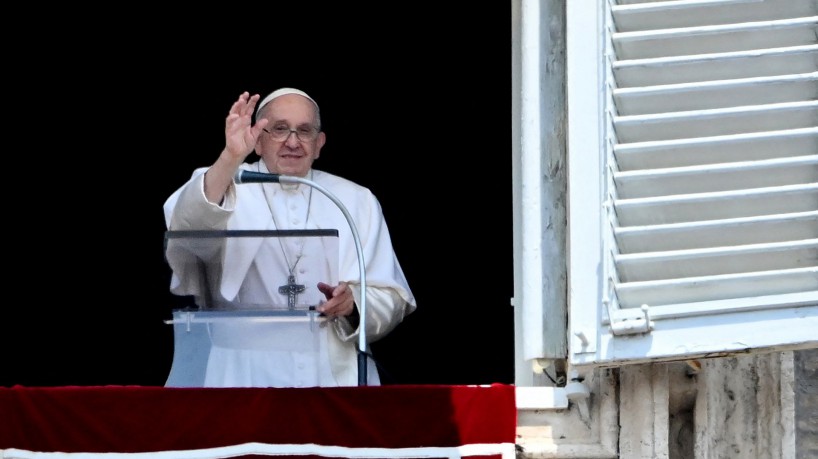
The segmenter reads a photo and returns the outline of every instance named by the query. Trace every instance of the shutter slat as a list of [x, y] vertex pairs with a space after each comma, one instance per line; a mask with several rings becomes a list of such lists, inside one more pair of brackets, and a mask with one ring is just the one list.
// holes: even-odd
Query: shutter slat
[[612, 69], [618, 88], [624, 88], [665, 84], [685, 83], [792, 74], [809, 73], [818, 70], [818, 45], [809, 45], [726, 53], [704, 54], [687, 56], [646, 59], [618, 60], [612, 63]]
[[653, 319], [676, 317], [686, 314], [724, 313], [739, 305], [752, 305], [766, 309], [777, 305], [792, 306], [793, 295], [807, 303], [818, 304], [818, 267], [806, 268], [765, 272], [744, 273], [737, 275], [708, 276], [666, 280], [616, 284], [618, 306], [623, 309], [639, 308], [644, 304], [657, 308], [653, 313]]
[[613, 202], [619, 226], [632, 226], [712, 220], [803, 212], [808, 212], [818, 209], [818, 184], [809, 184], [779, 187], [722, 192], [677, 195], [655, 198], [618, 199]]
[[613, 176], [619, 198], [633, 198], [737, 190], [752, 188], [761, 188], [800, 184], [818, 183], [818, 154], [810, 156], [804, 156], [757, 161], [657, 169], [649, 169], [626, 172], [615, 172]]
[[737, 245], [777, 242], [818, 238], [818, 210], [808, 212], [761, 216], [755, 217], [654, 225], [616, 228], [614, 233], [620, 252], [627, 253], [652, 252]]
[[724, 80], [699, 83], [689, 83], [618, 89], [613, 91], [614, 99], [619, 112], [631, 115], [639, 115], [665, 112], [670, 107], [679, 111], [689, 111], [727, 107], [746, 106], [808, 100], [818, 95], [818, 71], [804, 74]]
[[723, 108], [685, 112], [674, 112], [647, 115], [619, 116], [614, 118], [615, 130], [620, 143], [627, 143], [637, 141], [651, 141], [726, 135], [766, 131], [815, 127], [818, 123], [818, 100], [752, 106]]
[[818, 29], [818, 16], [801, 18], [695, 27], [631, 32], [613, 33], [611, 38], [618, 59], [640, 59], [658, 57], [694, 55], [708, 53], [721, 53], [814, 44]]
[[771, 19], [784, 19], [811, 15], [814, 10], [808, 3], [789, 0], [705, 0], [667, 1], [629, 5], [620, 0], [619, 5], [612, 5], [611, 10], [618, 32], [687, 27], [702, 25], [728, 24], [738, 22], [752, 22]]
[[818, 127], [807, 128], [688, 139], [676, 139], [668, 141], [642, 141], [614, 145], [614, 153], [619, 170], [628, 170], [649, 169], [723, 163], [738, 161], [760, 160], [814, 154], [818, 151]]
[[677, 279], [700, 276], [745, 273], [800, 268], [808, 268], [818, 266], [818, 239], [807, 240], [697, 249], [615, 255], [614, 258], [620, 282], [657, 280], [662, 279]]

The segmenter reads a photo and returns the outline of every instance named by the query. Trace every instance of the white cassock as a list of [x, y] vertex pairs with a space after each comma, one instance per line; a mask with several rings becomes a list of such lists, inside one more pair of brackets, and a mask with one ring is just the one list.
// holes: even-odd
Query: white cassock
[[[319, 190], [305, 184], [252, 184], [232, 185], [220, 206], [207, 202], [203, 189], [205, 167], [195, 170], [190, 180], [170, 196], [164, 206], [168, 230], [337, 230], [337, 264], [327, 254], [326, 245], [336, 239], [296, 237], [264, 238], [227, 238], [219, 261], [223, 271], [216, 276], [218, 296], [226, 300], [218, 304], [218, 309], [288, 309], [288, 296], [278, 290], [287, 283], [291, 268], [297, 284], [305, 286], [297, 296], [298, 309], [319, 304], [324, 298], [316, 286], [319, 281], [335, 286], [340, 281], [349, 282], [357, 305], [361, 304], [360, 277], [357, 251], [348, 222], [336, 204]], [[245, 322], [210, 326], [211, 347], [204, 384], [209, 387], [282, 387], [349, 386], [358, 385], [358, 331], [343, 318], [335, 322], [306, 325], [302, 322], [289, 325]], [[366, 268], [366, 339], [370, 344], [386, 335], [417, 307], [393, 248], [379, 202], [369, 190], [348, 180], [322, 171], [312, 170], [308, 178], [328, 191], [342, 203], [352, 217], [362, 244]], [[170, 290], [176, 294], [203, 297], [202, 280], [185, 251], [167, 250], [166, 255], [173, 272]], [[375, 363], [368, 358], [367, 385], [380, 384]], [[267, 172], [263, 162], [241, 165], [246, 170]]]

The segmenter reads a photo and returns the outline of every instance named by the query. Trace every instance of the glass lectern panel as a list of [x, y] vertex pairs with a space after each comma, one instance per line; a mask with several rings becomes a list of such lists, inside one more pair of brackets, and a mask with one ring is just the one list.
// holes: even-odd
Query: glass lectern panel
[[[220, 377], [216, 373], [219, 367], [234, 364], [214, 361], [231, 358], [241, 359], [256, 358], [263, 352], [275, 360], [276, 356], [296, 355], [315, 366], [327, 361], [319, 357], [326, 353], [326, 338], [325, 321], [315, 309], [326, 298], [317, 288], [318, 281], [337, 286], [338, 280], [338, 230], [236, 230], [230, 231], [167, 231], [165, 239], [165, 257], [172, 270], [171, 292], [189, 298], [191, 304], [173, 311], [173, 319], [166, 322], [174, 326], [174, 355], [170, 374], [165, 386], [178, 387], [199, 387], [231, 385], [230, 381], [210, 383]], [[300, 363], [291, 376], [282, 377], [282, 386], [299, 386], [301, 381], [320, 381], [327, 368], [306, 368]]]

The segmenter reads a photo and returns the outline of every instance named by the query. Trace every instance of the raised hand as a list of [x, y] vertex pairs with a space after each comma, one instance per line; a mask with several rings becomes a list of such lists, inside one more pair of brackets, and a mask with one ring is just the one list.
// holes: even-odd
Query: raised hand
[[267, 125], [268, 120], [263, 118], [258, 120], [254, 126], [252, 122], [252, 118], [255, 107], [259, 99], [259, 94], [250, 96], [245, 90], [233, 104], [225, 121], [225, 146], [219, 157], [206, 173], [204, 180], [204, 191], [209, 202], [216, 203], [222, 202], [228, 187], [232, 184], [235, 173], [245, 159], [254, 149], [261, 131]]
[[264, 118], [258, 120], [254, 126], [252, 123], [252, 118], [255, 107], [260, 97], [258, 94], [250, 96], [245, 90], [233, 104], [225, 121], [225, 150], [232, 158], [241, 162], [254, 150], [258, 138], [262, 130], [267, 125], [268, 120]]

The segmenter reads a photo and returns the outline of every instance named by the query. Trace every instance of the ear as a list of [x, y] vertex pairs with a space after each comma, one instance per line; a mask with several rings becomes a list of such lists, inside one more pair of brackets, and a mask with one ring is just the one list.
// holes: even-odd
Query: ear
[[325, 145], [326, 141], [326, 136], [325, 132], [321, 131], [316, 141], [316, 147], [317, 145], [315, 157], [314, 159], [318, 159], [320, 156], [320, 152], [323, 146]]

